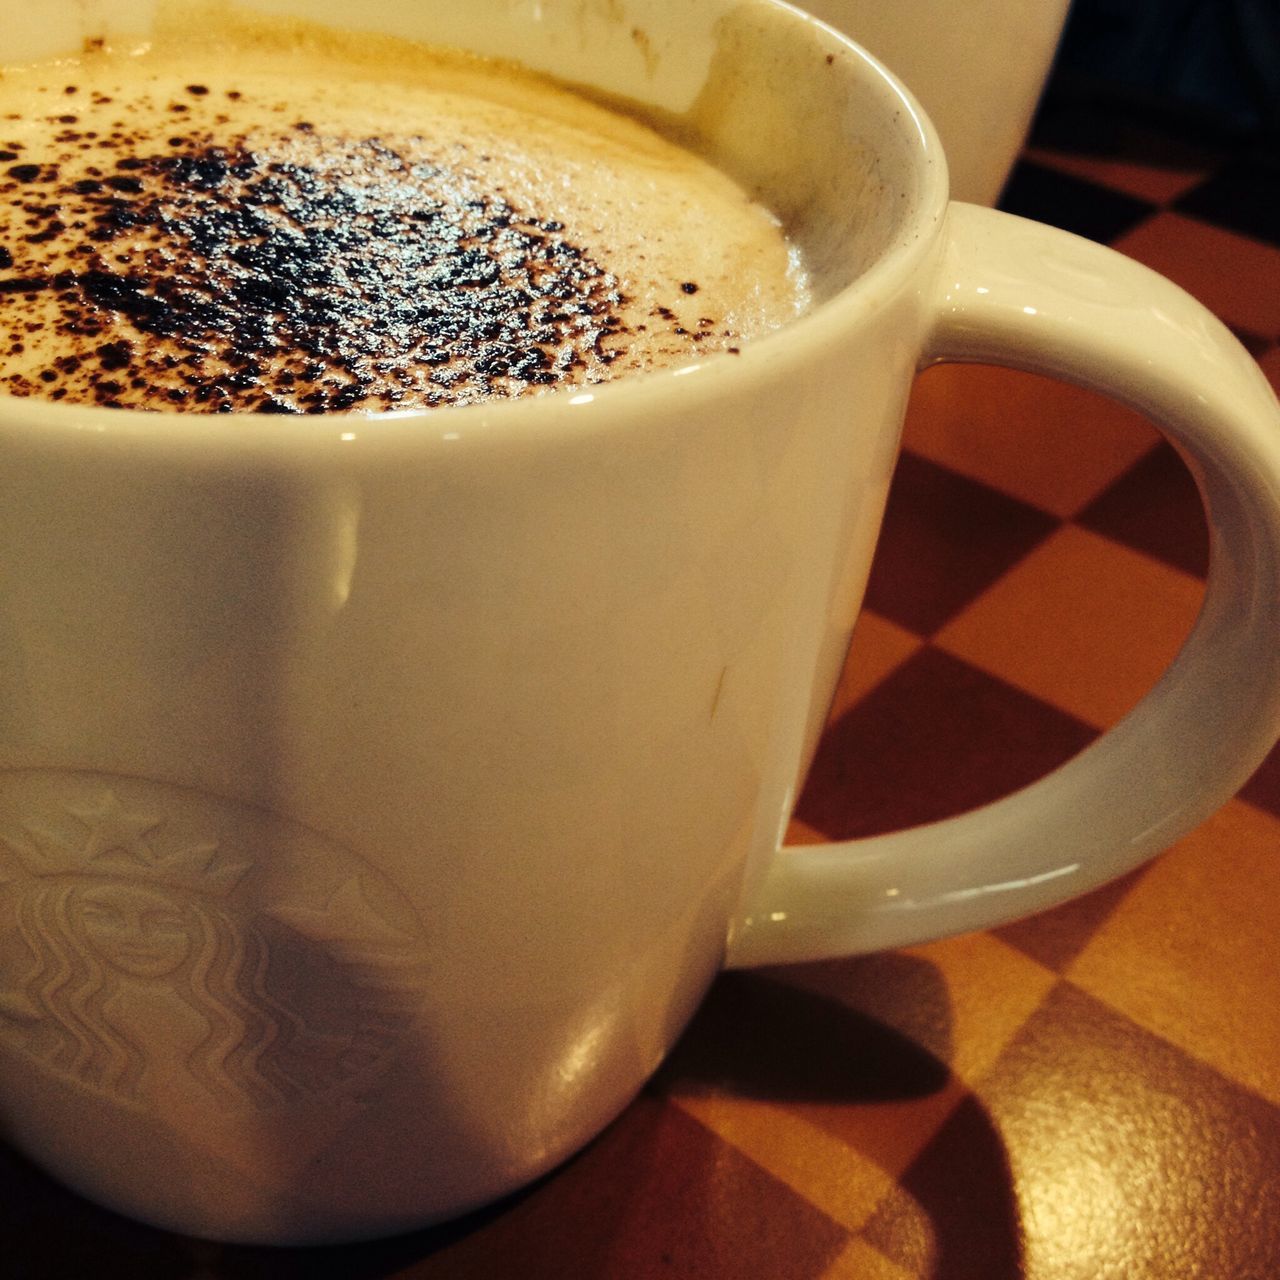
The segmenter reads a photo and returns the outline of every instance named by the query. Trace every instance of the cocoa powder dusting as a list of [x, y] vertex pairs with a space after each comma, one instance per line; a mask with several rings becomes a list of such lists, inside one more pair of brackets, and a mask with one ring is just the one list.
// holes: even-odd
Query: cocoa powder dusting
[[[23, 297], [56, 291], [60, 360], [38, 379], [10, 374], [0, 385], [11, 393], [49, 395], [52, 382], [74, 399], [110, 406], [175, 407], [291, 413], [467, 402], [553, 384], [589, 364], [608, 366], [624, 333], [619, 282], [565, 235], [560, 223], [529, 215], [479, 186], [465, 171], [433, 160], [428, 142], [323, 136], [299, 121], [267, 143], [194, 132], [166, 138], [160, 150], [138, 150], [138, 141], [119, 126], [94, 151], [100, 177], [62, 176], [58, 165], [25, 162], [9, 166], [0, 180], [0, 199], [22, 206], [23, 234], [0, 247], [0, 306], [21, 306]], [[51, 271], [43, 246], [66, 238], [65, 265]]]
[[223, 19], [193, 31], [177, 5], [142, 53], [88, 47], [74, 64], [51, 62], [0, 70], [0, 393], [118, 408], [298, 414], [456, 405], [582, 386], [731, 351], [786, 322], [808, 305], [807, 276], [780, 223], [727, 175], [650, 124], [517, 67], [383, 37], [353, 37], [290, 21]]

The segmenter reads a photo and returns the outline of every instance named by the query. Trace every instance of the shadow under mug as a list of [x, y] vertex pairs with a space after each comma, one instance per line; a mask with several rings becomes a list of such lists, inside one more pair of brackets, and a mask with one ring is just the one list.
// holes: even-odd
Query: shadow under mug
[[[1218, 321], [1167, 281], [1095, 244], [947, 198], [946, 167], [930, 123], [882, 66], [827, 28], [772, 0], [573, 2], [257, 0], [246, 7], [476, 50], [652, 107], [692, 128], [705, 152], [772, 204], [805, 254], [818, 300], [802, 318], [741, 352], [570, 394], [420, 413], [300, 420], [151, 414], [5, 399], [0, 406], [0, 964], [0, 1104], [5, 1134], [69, 1186], [124, 1213], [192, 1235], [275, 1244], [367, 1237], [435, 1222], [507, 1193], [573, 1153], [623, 1108], [660, 1062], [720, 969], [866, 951], [993, 925], [1098, 886], [1166, 846], [1231, 796], [1276, 739], [1280, 718], [1280, 414], [1259, 370]], [[1150, 415], [1189, 461], [1205, 497], [1214, 550], [1204, 610], [1181, 655], [1137, 710], [1064, 768], [1017, 794], [960, 818], [872, 839], [781, 851], [780, 838], [822, 725], [868, 574], [913, 374], [938, 360], [984, 360], [1054, 375], [1106, 392]], [[0, 12], [6, 61], [146, 34], [151, 5], [5, 4]], [[167, 940], [146, 965], [118, 938], [130, 929]]]

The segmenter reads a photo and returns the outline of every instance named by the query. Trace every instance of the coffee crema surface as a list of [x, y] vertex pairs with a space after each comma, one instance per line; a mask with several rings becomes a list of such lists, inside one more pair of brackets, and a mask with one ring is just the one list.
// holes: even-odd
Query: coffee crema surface
[[74, 58], [0, 70], [0, 392], [115, 407], [292, 413], [431, 407], [580, 386], [729, 350], [788, 321], [808, 303], [802, 263], [775, 218], [722, 172], [645, 123], [517, 68], [380, 37], [353, 37], [299, 24], [203, 25], [159, 32], [141, 54], [93, 46]]

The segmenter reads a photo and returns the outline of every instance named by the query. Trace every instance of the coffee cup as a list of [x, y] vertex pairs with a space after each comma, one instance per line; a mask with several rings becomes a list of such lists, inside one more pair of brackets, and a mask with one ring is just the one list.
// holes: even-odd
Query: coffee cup
[[[439, 1222], [512, 1192], [577, 1151], [622, 1110], [667, 1053], [719, 970], [891, 948], [999, 923], [1093, 889], [1156, 854], [1234, 794], [1280, 733], [1280, 409], [1255, 364], [1217, 320], [1168, 281], [1092, 242], [949, 198], [937, 136], [906, 89], [844, 36], [775, 1], [371, 0], [357, 9], [323, 0], [247, 0], [243, 7], [505, 58], [672, 121], [776, 211], [810, 267], [813, 305], [777, 332], [731, 351], [582, 389], [429, 411], [301, 418], [132, 411], [4, 396], [0, 406], [0, 1092], [5, 1137], [63, 1182], [116, 1211], [198, 1237], [279, 1244], [366, 1238]], [[1079, 382], [1146, 412], [1190, 462], [1205, 499], [1214, 548], [1203, 613], [1168, 673], [1128, 717], [1054, 774], [982, 810], [882, 837], [784, 850], [781, 835], [822, 727], [869, 571], [913, 375], [942, 360], [994, 362]], [[90, 40], [145, 43], [154, 5], [51, 3], [37, 10], [4, 0], [4, 60], [73, 53]]]

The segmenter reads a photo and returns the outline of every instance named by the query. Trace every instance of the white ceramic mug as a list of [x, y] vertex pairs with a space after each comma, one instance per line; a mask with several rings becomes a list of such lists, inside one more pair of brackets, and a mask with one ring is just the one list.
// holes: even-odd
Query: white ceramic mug
[[[732, 355], [574, 393], [419, 414], [301, 420], [145, 414], [17, 400], [0, 402], [0, 1101], [5, 1135], [62, 1180], [115, 1209], [191, 1234], [276, 1243], [368, 1236], [427, 1224], [503, 1195], [565, 1158], [617, 1114], [659, 1063], [720, 968], [894, 946], [994, 924], [1086, 890], [1145, 860], [1229, 798], [1274, 741], [1280, 721], [1280, 411], [1255, 365], [1215, 319], [1168, 282], [1098, 246], [984, 209], [949, 204], [943, 155], [914, 102], [877, 64], [830, 30], [771, 0], [451, 1], [256, 0], [252, 7], [460, 45], [700, 119], [723, 154], [783, 211], [808, 255], [822, 301], [787, 328]], [[1203, 615], [1174, 667], [1130, 717], [1050, 778], [972, 815], [880, 838], [780, 852], [780, 835], [822, 725], [866, 579], [915, 370], [942, 359], [999, 361], [1100, 388], [1150, 414], [1191, 461], [1207, 500], [1214, 555]], [[77, 48], [86, 36], [145, 31], [146, 4], [25, 6], [5, 0], [5, 58]]]

